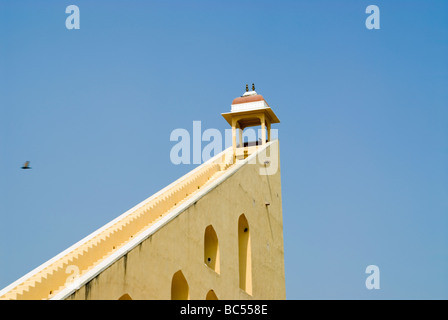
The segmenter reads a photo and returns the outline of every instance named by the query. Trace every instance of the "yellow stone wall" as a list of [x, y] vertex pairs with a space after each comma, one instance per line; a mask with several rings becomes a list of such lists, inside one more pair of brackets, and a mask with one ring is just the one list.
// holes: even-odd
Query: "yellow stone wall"
[[[285, 282], [280, 167], [273, 175], [259, 175], [264, 165], [259, 163], [253, 164], [247, 163], [225, 180], [173, 219], [120, 258], [72, 294], [66, 299], [171, 299], [173, 275], [180, 271], [188, 284], [188, 299], [201, 299], [215, 296], [219, 299], [286, 299]], [[247, 220], [250, 246], [249, 250], [251, 270], [251, 294], [240, 288], [238, 220], [243, 213]], [[211, 225], [218, 237], [219, 259], [219, 274], [208, 267], [204, 259], [204, 239], [206, 228]], [[274, 141], [272, 145], [278, 146], [278, 141]], [[280, 148], [271, 148], [277, 152]]]

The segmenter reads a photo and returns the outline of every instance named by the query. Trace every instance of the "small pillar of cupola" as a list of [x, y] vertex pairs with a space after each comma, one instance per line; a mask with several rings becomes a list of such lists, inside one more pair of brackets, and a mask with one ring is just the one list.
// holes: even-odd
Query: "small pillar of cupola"
[[[232, 128], [232, 135], [233, 157], [236, 158], [237, 148], [244, 148], [244, 144], [242, 139], [243, 135], [243, 130], [248, 127], [261, 126], [261, 145], [262, 145], [271, 140], [271, 124], [281, 122], [279, 120], [262, 95], [258, 94], [255, 90], [255, 85], [252, 83], [252, 90], [249, 92], [249, 87], [246, 83], [246, 90], [243, 95], [234, 99], [231, 105], [231, 112], [226, 113], [222, 113], [222, 115]], [[239, 145], [237, 145], [236, 134], [236, 129], [239, 129]], [[258, 141], [254, 141], [253, 145], [259, 145]], [[266, 135], [266, 128], [267, 130], [267, 138]]]

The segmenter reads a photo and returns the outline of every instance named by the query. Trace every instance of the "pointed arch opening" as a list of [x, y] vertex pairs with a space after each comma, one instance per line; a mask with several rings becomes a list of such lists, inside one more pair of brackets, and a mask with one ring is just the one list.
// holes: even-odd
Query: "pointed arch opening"
[[213, 291], [215, 290], [210, 289], [212, 290], [209, 290], [206, 296], [206, 300], [219, 300], [215, 292]]
[[204, 238], [204, 263], [210, 268], [219, 274], [220, 272], [220, 264], [219, 245], [218, 238], [216, 233], [212, 225], [210, 225], [205, 229]]
[[173, 276], [171, 286], [171, 300], [188, 300], [189, 298], [189, 287], [186, 279], [181, 270], [178, 270]]
[[250, 230], [248, 221], [244, 214], [241, 214], [238, 220], [238, 233], [239, 271], [239, 284], [240, 288], [247, 292], [248, 294], [252, 295], [252, 270], [251, 255], [250, 234]]

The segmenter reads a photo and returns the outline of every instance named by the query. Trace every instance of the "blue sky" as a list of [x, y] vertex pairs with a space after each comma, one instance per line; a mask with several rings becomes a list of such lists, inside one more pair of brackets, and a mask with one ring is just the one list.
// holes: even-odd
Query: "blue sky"
[[[242, 94], [246, 83], [254, 83], [282, 121], [276, 127], [280, 139], [287, 299], [448, 299], [448, 1], [354, 1], [16, 1], [0, 1], [0, 285], [1, 289], [195, 167], [170, 163], [170, 133], [178, 127], [192, 131], [193, 120], [202, 121], [202, 129], [215, 128], [223, 131], [229, 126], [219, 113], [230, 111], [231, 100]], [[80, 30], [65, 29], [65, 7], [75, 3], [80, 9]], [[380, 268], [381, 289], [367, 291], [365, 268], [371, 264]], [[373, 4], [380, 8], [380, 30], [367, 30], [365, 7]], [[19, 169], [26, 160], [31, 161], [32, 171]]]

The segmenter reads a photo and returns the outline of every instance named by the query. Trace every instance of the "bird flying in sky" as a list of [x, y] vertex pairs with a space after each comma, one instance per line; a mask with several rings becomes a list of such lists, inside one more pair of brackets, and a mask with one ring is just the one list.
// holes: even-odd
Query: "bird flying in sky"
[[31, 169], [31, 167], [29, 167], [29, 161], [26, 161], [22, 167], [20, 168], [23, 169]]

